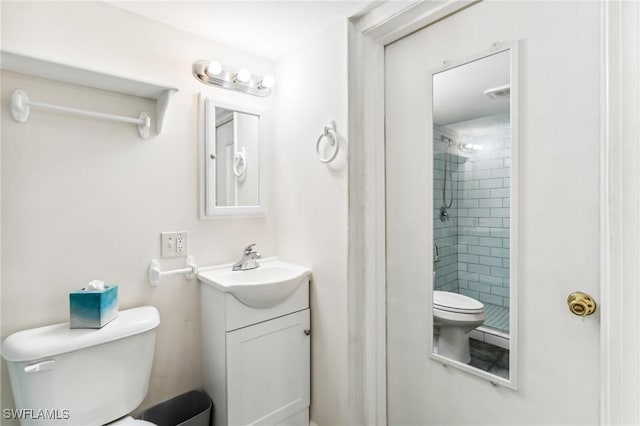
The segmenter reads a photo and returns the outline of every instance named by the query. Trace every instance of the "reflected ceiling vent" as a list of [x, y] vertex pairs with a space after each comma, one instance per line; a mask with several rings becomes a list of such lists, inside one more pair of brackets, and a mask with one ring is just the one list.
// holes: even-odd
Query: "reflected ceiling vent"
[[504, 99], [508, 99], [510, 95], [510, 86], [508, 83], [507, 85], [499, 86], [494, 88], [486, 89], [483, 93], [490, 98], [496, 100]]

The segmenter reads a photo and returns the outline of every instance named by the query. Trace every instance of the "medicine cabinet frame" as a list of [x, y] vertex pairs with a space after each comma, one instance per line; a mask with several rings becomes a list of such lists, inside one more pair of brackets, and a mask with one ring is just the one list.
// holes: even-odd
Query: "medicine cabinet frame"
[[[266, 215], [267, 201], [267, 176], [268, 118], [265, 109], [221, 101], [213, 97], [200, 93], [198, 97], [199, 147], [198, 159], [199, 167], [199, 207], [200, 219], [211, 219], [223, 217], [261, 217]], [[211, 145], [215, 145], [215, 108], [220, 108], [236, 112], [259, 116], [258, 143], [259, 148], [258, 159], [258, 201], [257, 205], [237, 206], [216, 206], [215, 193], [216, 188], [215, 181], [215, 158], [211, 158], [208, 154]]]

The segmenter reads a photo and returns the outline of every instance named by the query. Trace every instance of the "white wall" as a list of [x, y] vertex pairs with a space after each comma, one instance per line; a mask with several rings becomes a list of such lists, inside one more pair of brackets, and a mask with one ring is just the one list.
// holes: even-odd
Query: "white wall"
[[[311, 267], [314, 272], [311, 287], [312, 359], [312, 391], [311, 420], [320, 425], [346, 424], [347, 420], [347, 268], [347, 209], [348, 203], [346, 159], [347, 107], [347, 21], [334, 24], [277, 63], [278, 91], [276, 98], [277, 115], [274, 177], [278, 184], [275, 190], [274, 208], [276, 212], [278, 254], [284, 259]], [[328, 166], [317, 160], [314, 145], [328, 120], [335, 120], [338, 132], [341, 136], [339, 157]]]
[[[11, 92], [18, 87], [26, 90], [31, 99], [132, 116], [145, 109], [155, 118], [152, 102], [144, 99], [33, 78], [8, 72], [2, 72], [2, 269], [2, 338], [16, 331], [68, 320], [68, 293], [97, 278], [120, 285], [119, 305], [121, 309], [148, 304], [157, 306], [161, 314], [150, 391], [141, 409], [200, 385], [200, 320], [198, 283], [178, 276], [164, 280], [157, 289], [149, 286], [145, 277], [150, 259], [160, 257], [160, 231], [189, 230], [189, 250], [200, 266], [236, 261], [245, 245], [253, 241], [265, 256], [275, 255], [274, 209], [269, 210], [267, 218], [198, 220], [197, 93], [201, 91], [232, 104], [245, 104], [272, 112], [273, 96], [266, 100], [203, 85], [191, 76], [191, 64], [198, 59], [213, 58], [234, 66], [244, 66], [262, 75], [275, 73], [274, 64], [148, 20], [101, 2], [2, 2], [2, 48], [26, 54], [172, 85], [180, 89], [170, 102], [162, 135], [140, 140], [134, 126], [33, 110], [27, 124], [13, 122], [7, 107]], [[2, 365], [2, 407], [12, 407], [7, 371]], [[183, 259], [162, 259], [162, 268], [181, 266]], [[339, 210], [339, 226], [344, 216]]]

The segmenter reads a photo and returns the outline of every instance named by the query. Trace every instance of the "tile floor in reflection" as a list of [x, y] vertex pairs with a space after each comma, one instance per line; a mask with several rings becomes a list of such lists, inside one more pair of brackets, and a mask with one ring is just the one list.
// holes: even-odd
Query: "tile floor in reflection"
[[473, 339], [469, 339], [470, 345], [471, 360], [469, 365], [496, 375], [509, 380], [509, 350]]
[[509, 334], [509, 309], [508, 307], [496, 305], [484, 302], [486, 318], [484, 324], [484, 325], [501, 331]]

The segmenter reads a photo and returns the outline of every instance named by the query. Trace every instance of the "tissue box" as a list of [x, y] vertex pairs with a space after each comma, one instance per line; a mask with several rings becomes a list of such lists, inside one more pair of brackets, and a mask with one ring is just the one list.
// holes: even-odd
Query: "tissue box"
[[118, 285], [106, 286], [104, 290], [87, 290], [83, 289], [69, 293], [70, 301], [70, 328], [100, 328], [116, 318], [118, 314]]

